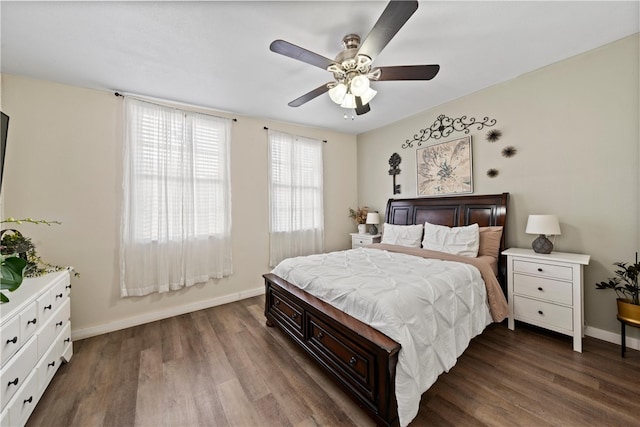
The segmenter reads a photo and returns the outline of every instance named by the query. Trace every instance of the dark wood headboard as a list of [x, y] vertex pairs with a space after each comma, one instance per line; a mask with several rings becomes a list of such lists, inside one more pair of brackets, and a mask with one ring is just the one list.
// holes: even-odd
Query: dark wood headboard
[[[475, 195], [431, 198], [389, 199], [385, 214], [385, 222], [392, 224], [402, 225], [423, 224], [427, 222], [451, 227], [468, 225], [476, 223], [481, 227], [490, 226], [503, 226], [503, 230], [500, 248], [501, 253], [506, 247], [506, 222], [509, 193], [491, 195]], [[498, 264], [498, 277], [506, 296], [506, 257], [500, 256]]]

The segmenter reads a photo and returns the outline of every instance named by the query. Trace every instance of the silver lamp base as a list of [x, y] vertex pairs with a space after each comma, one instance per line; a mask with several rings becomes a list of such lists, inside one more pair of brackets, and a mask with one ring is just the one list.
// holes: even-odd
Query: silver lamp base
[[532, 246], [534, 252], [542, 254], [548, 254], [552, 252], [553, 248], [553, 244], [546, 236], [541, 234], [540, 236], [533, 241]]
[[377, 235], [378, 233], [378, 229], [376, 225], [371, 223], [369, 233], [372, 235]]

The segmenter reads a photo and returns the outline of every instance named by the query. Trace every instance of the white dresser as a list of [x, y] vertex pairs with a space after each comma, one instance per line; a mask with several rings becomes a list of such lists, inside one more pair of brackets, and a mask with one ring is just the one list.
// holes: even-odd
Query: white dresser
[[507, 257], [508, 297], [510, 313], [508, 323], [509, 329], [515, 330], [515, 319], [573, 337], [573, 350], [582, 353], [582, 341], [584, 325], [583, 314], [583, 266], [589, 264], [590, 255], [556, 252], [549, 254], [539, 254], [530, 249], [511, 248], [501, 253]]
[[5, 292], [10, 302], [0, 304], [0, 358], [1, 362], [0, 375], [0, 426], [23, 426], [26, 422], [53, 376], [63, 361], [69, 361], [73, 353], [71, 338], [70, 311], [70, 276], [68, 271], [62, 271], [35, 278], [27, 278], [15, 292]]

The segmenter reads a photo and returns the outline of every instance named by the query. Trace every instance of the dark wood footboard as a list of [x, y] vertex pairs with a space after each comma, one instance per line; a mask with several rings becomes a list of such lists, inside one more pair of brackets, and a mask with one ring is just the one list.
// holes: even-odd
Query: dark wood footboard
[[265, 312], [267, 326], [277, 326], [288, 335], [317, 362], [341, 386], [344, 391], [381, 426], [398, 426], [397, 404], [395, 394], [395, 372], [400, 344], [380, 332], [313, 296], [273, 274], [265, 274]]

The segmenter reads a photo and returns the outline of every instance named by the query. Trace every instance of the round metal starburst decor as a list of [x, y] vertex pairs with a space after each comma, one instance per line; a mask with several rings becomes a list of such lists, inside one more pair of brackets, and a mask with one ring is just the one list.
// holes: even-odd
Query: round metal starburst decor
[[487, 170], [487, 176], [491, 178], [494, 178], [498, 176], [499, 172], [497, 169], [492, 169], [494, 168]]
[[517, 149], [516, 148], [512, 146], [507, 146], [509, 147], [505, 147], [501, 152], [502, 156], [506, 157], [507, 158], [513, 157], [517, 153]]
[[498, 141], [502, 135], [502, 133], [500, 130], [494, 129], [495, 130], [491, 130], [487, 133], [486, 138], [487, 141], [492, 143]]

